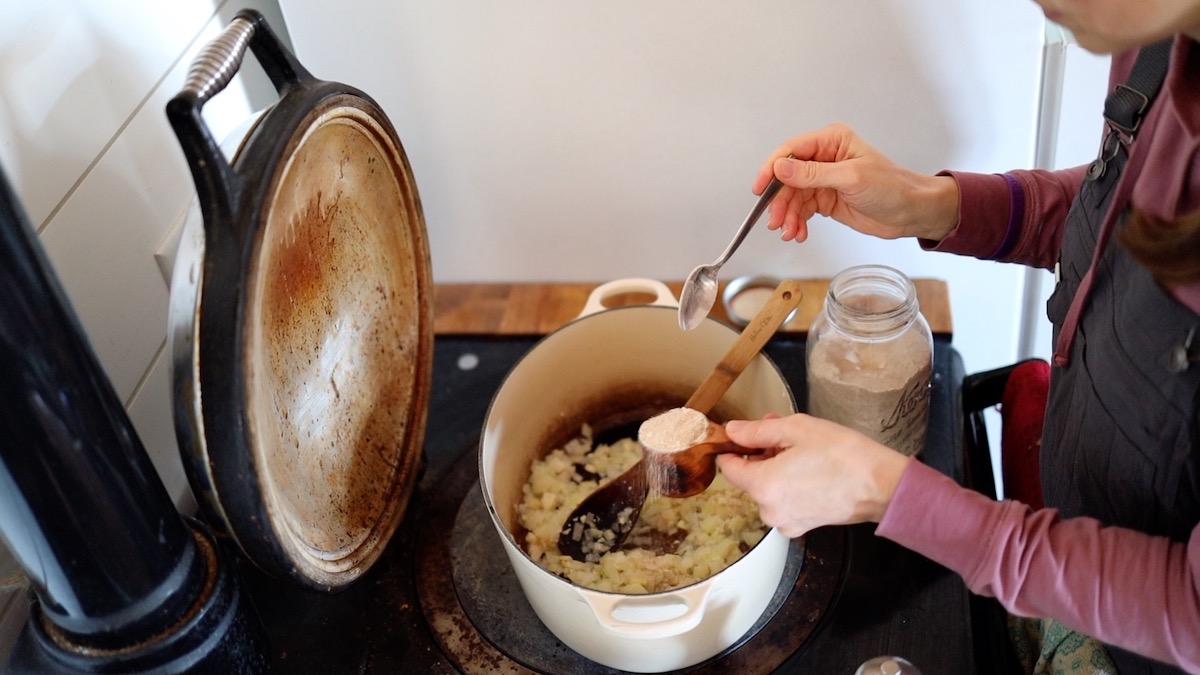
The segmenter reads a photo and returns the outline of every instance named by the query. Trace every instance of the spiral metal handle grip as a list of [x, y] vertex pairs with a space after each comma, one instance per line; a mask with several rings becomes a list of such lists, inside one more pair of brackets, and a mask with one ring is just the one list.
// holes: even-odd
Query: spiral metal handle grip
[[202, 104], [227, 86], [239, 69], [250, 41], [253, 37], [255, 30], [254, 24], [246, 18], [238, 17], [227, 26], [218, 37], [206, 45], [190, 66], [183, 91], [194, 95], [198, 103]]

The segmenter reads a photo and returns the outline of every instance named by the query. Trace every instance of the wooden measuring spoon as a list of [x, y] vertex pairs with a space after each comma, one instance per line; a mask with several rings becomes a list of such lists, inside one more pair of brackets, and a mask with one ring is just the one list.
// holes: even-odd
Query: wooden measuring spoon
[[[578, 561], [595, 562], [606, 552], [619, 548], [633, 528], [649, 490], [646, 458], [642, 458], [630, 468], [586, 497], [567, 518], [560, 532], [558, 543], [560, 552]], [[770, 298], [745, 328], [707, 378], [701, 384], [684, 405], [706, 416], [746, 367], [758, 354], [803, 298], [799, 282], [786, 279], [779, 284]]]
[[[708, 418], [698, 411], [685, 407], [664, 413], [644, 423], [639, 438], [642, 445], [647, 481], [650, 488], [665, 496], [679, 498], [695, 495], [705, 490], [714, 480], [716, 473], [716, 455], [726, 453], [753, 455], [763, 452], [764, 448], [748, 448], [737, 444], [730, 440], [723, 425]], [[649, 441], [645, 432], [647, 426], [666, 419], [668, 415], [696, 417], [687, 421], [688, 425], [698, 425], [700, 432], [683, 447], [655, 448]]]

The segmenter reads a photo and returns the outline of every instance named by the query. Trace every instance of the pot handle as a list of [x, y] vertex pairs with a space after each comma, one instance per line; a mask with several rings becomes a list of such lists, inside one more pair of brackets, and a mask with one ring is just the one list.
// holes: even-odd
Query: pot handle
[[655, 299], [648, 304], [678, 308], [678, 302], [669, 287], [663, 282], [647, 278], [626, 278], [612, 281], [599, 285], [590, 293], [585, 305], [577, 319], [609, 309], [604, 304], [605, 300], [620, 295], [634, 293], [646, 293], [654, 295]]
[[[634, 639], [660, 639], [681, 635], [697, 627], [703, 618], [709, 594], [713, 588], [713, 583], [692, 585], [670, 594], [657, 594], [653, 596], [625, 596], [609, 593], [588, 593], [580, 595], [590, 607], [602, 629], [619, 637]], [[627, 612], [635, 614], [640, 613], [648, 616], [661, 615], [678, 609], [681, 604], [684, 613], [664, 619], [644, 621], [625, 619], [620, 616]]]

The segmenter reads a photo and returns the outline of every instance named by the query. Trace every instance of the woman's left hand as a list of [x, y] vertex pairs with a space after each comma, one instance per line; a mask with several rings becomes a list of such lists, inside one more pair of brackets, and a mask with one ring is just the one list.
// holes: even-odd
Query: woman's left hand
[[844, 426], [804, 414], [796, 414], [783, 418], [770, 418], [757, 421], [731, 421], [725, 425], [730, 439], [741, 446], [771, 449], [758, 456], [719, 455], [717, 459], [721, 471], [731, 483], [747, 492], [758, 504], [763, 522], [789, 537], [797, 537], [819, 526], [879, 521], [888, 505], [910, 458]]

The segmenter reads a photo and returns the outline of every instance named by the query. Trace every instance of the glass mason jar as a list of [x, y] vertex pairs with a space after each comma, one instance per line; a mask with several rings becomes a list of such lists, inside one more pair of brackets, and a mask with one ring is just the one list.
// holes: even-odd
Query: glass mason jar
[[845, 269], [831, 280], [823, 309], [811, 326], [806, 345], [808, 413], [857, 430], [887, 446], [910, 456], [919, 453], [924, 446], [928, 417], [933, 355], [931, 331], [920, 310], [913, 282], [900, 271], [883, 265], [865, 265]]

